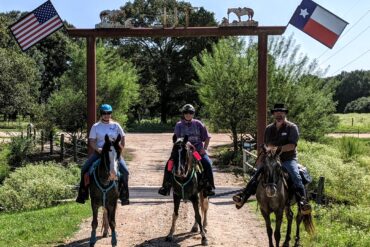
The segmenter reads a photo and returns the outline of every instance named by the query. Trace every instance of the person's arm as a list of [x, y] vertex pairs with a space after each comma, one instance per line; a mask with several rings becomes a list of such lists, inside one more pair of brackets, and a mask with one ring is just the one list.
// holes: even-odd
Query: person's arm
[[125, 146], [125, 136], [123, 136], [121, 137], [120, 146], [122, 150], [123, 150]]
[[210, 137], [206, 138], [206, 140], [204, 142], [204, 149], [207, 150], [210, 142]]
[[99, 153], [101, 153], [102, 148], [101, 150], [101, 148], [97, 148], [96, 143], [96, 139], [89, 138], [89, 143], [91, 148], [95, 151]]

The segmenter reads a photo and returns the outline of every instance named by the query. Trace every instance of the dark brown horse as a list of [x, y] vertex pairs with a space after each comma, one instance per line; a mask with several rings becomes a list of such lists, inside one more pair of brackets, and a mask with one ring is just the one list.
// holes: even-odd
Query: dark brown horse
[[[178, 216], [181, 199], [186, 200], [191, 200], [195, 214], [195, 222], [192, 228], [191, 232], [197, 232], [199, 227], [202, 238], [201, 244], [205, 246], [208, 245], [205, 228], [207, 224], [208, 198], [204, 198], [202, 192], [199, 188], [198, 183], [200, 179], [197, 174], [196, 167], [193, 156], [192, 147], [187, 144], [188, 140], [188, 136], [177, 139], [176, 134], [172, 137], [174, 143], [170, 158], [173, 163], [173, 167], [172, 171], [173, 175], [173, 182], [172, 184], [173, 188], [174, 210], [172, 224], [170, 231], [166, 238], [167, 241], [173, 241], [173, 235], [175, 231], [176, 223]], [[199, 206], [201, 207], [203, 218], [203, 223], [199, 210]]]
[[[106, 134], [104, 145], [102, 149], [100, 161], [93, 173], [91, 181], [90, 190], [91, 203], [93, 215], [92, 228], [90, 242], [90, 246], [94, 246], [97, 240], [96, 235], [96, 229], [98, 225], [98, 209], [102, 206], [104, 210], [103, 222], [107, 220], [112, 233], [111, 242], [112, 246], [117, 246], [117, 237], [115, 229], [116, 225], [115, 219], [117, 202], [119, 195], [118, 184], [117, 179], [118, 159], [120, 156], [122, 151], [119, 145], [121, 139], [121, 135], [118, 135], [117, 139], [112, 142]], [[105, 231], [103, 236], [107, 236], [107, 231]]]
[[[280, 162], [278, 155], [270, 152], [266, 152], [264, 148], [262, 156], [263, 172], [261, 175], [260, 181], [257, 188], [256, 197], [260, 207], [260, 210], [265, 220], [270, 247], [274, 247], [272, 236], [273, 231], [271, 225], [270, 214], [274, 212], [276, 219], [276, 223], [274, 235], [276, 246], [278, 247], [281, 236], [280, 232], [284, 211], [285, 211], [288, 223], [287, 228], [286, 237], [283, 245], [284, 247], [288, 246], [291, 238], [291, 233], [293, 214], [291, 207], [295, 202], [294, 198], [289, 193], [285, 175]], [[302, 219], [306, 230], [311, 235], [314, 231], [311, 213], [306, 215], [302, 215], [299, 208], [296, 218], [296, 237], [294, 246], [300, 246], [300, 226]]]

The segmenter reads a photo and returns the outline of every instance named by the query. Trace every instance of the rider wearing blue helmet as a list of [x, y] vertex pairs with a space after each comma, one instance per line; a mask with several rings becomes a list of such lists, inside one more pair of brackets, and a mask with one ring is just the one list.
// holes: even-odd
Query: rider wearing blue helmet
[[[100, 154], [105, 141], [105, 137], [106, 133], [111, 139], [116, 139], [119, 134], [121, 135], [121, 140], [120, 145], [123, 150], [125, 143], [125, 134], [120, 124], [112, 120], [112, 114], [113, 110], [111, 105], [107, 104], [102, 104], [99, 109], [100, 109], [100, 120], [92, 126], [89, 135], [89, 143], [90, 147], [95, 151], [84, 164], [81, 170], [81, 177], [80, 186], [76, 202], [83, 204], [88, 197], [88, 191], [85, 187], [84, 180], [84, 174], [89, 171], [90, 168], [93, 163], [100, 158]], [[120, 156], [119, 163], [119, 170], [121, 174], [119, 180], [120, 196], [121, 204], [125, 205], [129, 204], [128, 177], [129, 173], [124, 159]]]

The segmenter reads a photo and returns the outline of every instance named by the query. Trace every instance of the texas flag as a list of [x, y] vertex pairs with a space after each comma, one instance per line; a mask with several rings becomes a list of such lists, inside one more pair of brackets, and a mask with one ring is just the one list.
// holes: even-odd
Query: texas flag
[[289, 23], [306, 33], [323, 44], [330, 48], [332, 48], [347, 25], [348, 23], [324, 8], [314, 2], [310, 0], [303, 0], [301, 4], [297, 8]]

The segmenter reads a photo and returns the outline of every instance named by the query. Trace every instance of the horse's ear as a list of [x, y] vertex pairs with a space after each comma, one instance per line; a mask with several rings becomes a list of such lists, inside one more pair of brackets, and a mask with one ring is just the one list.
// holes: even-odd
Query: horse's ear
[[109, 142], [110, 140], [108, 134], [106, 134], [105, 137], [105, 142]]
[[121, 134], [118, 134], [118, 135], [115, 141], [115, 144], [118, 144], [121, 140], [122, 136], [121, 138]]
[[183, 142], [186, 144], [188, 141], [188, 135], [185, 135]]
[[175, 133], [172, 138], [173, 143], [175, 143], [177, 141], [177, 137]]

